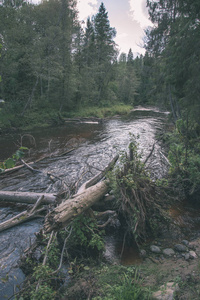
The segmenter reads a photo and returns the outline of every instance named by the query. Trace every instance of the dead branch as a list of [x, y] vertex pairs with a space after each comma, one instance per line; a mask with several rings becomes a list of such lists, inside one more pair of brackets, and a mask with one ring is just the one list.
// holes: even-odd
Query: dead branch
[[41, 217], [40, 213], [46, 210], [47, 209], [43, 207], [42, 209], [36, 210], [32, 213], [28, 212], [27, 210], [8, 220], [1, 223], [0, 226], [0, 232], [25, 222], [34, 218]]
[[61, 270], [64, 255], [64, 251], [66, 247], [67, 240], [70, 238], [72, 231], [73, 227], [71, 227], [70, 231], [67, 237], [65, 238], [61, 254], [59, 266], [58, 267], [56, 271], [55, 269], [55, 271], [50, 274], [53, 275], [59, 272], [60, 268]]
[[104, 170], [103, 170], [98, 174], [94, 177], [83, 184], [79, 189], [77, 193], [78, 194], [82, 193], [82, 191], [83, 191], [89, 187], [93, 186], [94, 185], [101, 180], [110, 169], [112, 169], [119, 157], [119, 155], [116, 155], [112, 160], [105, 168]]
[[50, 193], [42, 193], [28, 192], [10, 191], [0, 191], [0, 201], [7, 202], [16, 202], [30, 204], [34, 204], [37, 202], [38, 198], [39, 197], [44, 196], [42, 200], [40, 201], [44, 204], [53, 204], [56, 202], [57, 198], [58, 197], [54, 194]]
[[30, 164], [28, 164], [22, 159], [20, 159], [20, 160], [24, 166], [25, 166], [34, 173], [38, 172], [36, 173], [42, 173], [42, 171], [35, 169], [30, 166]]
[[154, 143], [150, 152], [146, 159], [145, 159], [144, 164], [144, 166], [152, 155], [155, 147], [155, 145], [157, 143]]

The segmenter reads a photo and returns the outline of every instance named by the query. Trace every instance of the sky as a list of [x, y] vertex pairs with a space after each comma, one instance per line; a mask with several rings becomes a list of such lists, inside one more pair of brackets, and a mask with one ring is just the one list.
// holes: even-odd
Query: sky
[[135, 56], [139, 54], [144, 54], [145, 50], [142, 47], [143, 44], [144, 30], [147, 26], [152, 26], [152, 24], [148, 18], [148, 11], [146, 7], [146, 0], [88, 0], [77, 0], [78, 4], [77, 6], [79, 13], [79, 17], [80, 21], [86, 21], [88, 16], [95, 15], [98, 11], [101, 2], [103, 2], [106, 9], [108, 13], [108, 18], [110, 22], [110, 27], [115, 27], [117, 34], [115, 40], [116, 44], [118, 44], [118, 49], [122, 52], [128, 53], [130, 47]]
[[[116, 36], [115, 41], [118, 46], [119, 51], [128, 54], [129, 49], [131, 48], [134, 56], [146, 53], [143, 47], [144, 29], [149, 26], [152, 26], [152, 24], [148, 18], [148, 11], [146, 7], [146, 0], [77, 0], [77, 8], [79, 12], [79, 20], [86, 22], [87, 18], [97, 14], [102, 1], [108, 13], [108, 18], [110, 22], [110, 26], [115, 28], [117, 32]], [[31, 2], [36, 4], [40, 2], [40, 0], [31, 0]]]

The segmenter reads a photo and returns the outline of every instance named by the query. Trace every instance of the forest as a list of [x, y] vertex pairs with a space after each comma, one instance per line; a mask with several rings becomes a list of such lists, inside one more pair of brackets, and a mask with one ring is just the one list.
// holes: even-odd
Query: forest
[[[131, 48], [127, 56], [123, 52], [117, 60], [119, 54], [117, 46], [113, 40], [116, 34], [115, 28], [110, 27], [107, 11], [103, 3], [100, 5], [98, 13], [90, 19], [89, 17], [84, 29], [77, 18], [76, 1], [43, 1], [38, 5], [32, 5], [23, 1], [4, 1], [0, 8], [0, 23], [1, 65], [0, 70], [1, 74], [0, 97], [6, 102], [2, 113], [1, 128], [5, 125], [12, 127], [19, 125], [23, 127], [28, 114], [30, 123], [32, 118], [36, 118], [40, 115], [54, 112], [69, 116], [75, 111], [80, 111], [86, 107], [105, 107], [122, 103], [132, 105], [138, 93], [139, 81], [143, 59], [138, 57], [134, 60]], [[7, 117], [3, 117], [6, 113]]]
[[[120, 53], [114, 39], [117, 34], [115, 28], [111, 27], [105, 6], [102, 2], [97, 14], [88, 19], [84, 28], [78, 19], [76, 0], [57, 0], [43, 1], [38, 5], [33, 5], [23, 0], [5, 0], [0, 7], [0, 43], [1, 47], [0, 70], [1, 77], [0, 88], [0, 129], [13, 129], [40, 126], [44, 123], [55, 125], [61, 123], [63, 117], [83, 116], [86, 111], [86, 116], [98, 116], [97, 109], [105, 109], [104, 113], [99, 116], [104, 117], [106, 113], [106, 108], [127, 106], [128, 109], [139, 104], [146, 105], [153, 105], [171, 111], [171, 120], [176, 126], [174, 137], [169, 141], [171, 145], [169, 155], [174, 164], [173, 172], [179, 172], [192, 187], [191, 192], [195, 192], [200, 181], [199, 171], [200, 163], [199, 154], [200, 116], [200, 35], [200, 4], [198, 0], [162, 0], [158, 1], [148, 0], [146, 4], [148, 8], [150, 18], [154, 26], [146, 29], [144, 41], [145, 55], [134, 57], [132, 48], [128, 53]], [[190, 182], [195, 180], [195, 185]]]
[[[183, 200], [199, 208], [200, 194], [200, 64], [200, 0], [147, 0], [146, 4], [153, 26], [146, 29], [144, 40], [145, 54], [134, 57], [134, 49], [130, 49], [128, 53], [120, 53], [114, 39], [117, 33], [110, 25], [106, 7], [102, 2], [96, 15], [87, 19], [85, 26], [78, 20], [77, 0], [44, 0], [36, 6], [23, 0], [4, 0], [0, 7], [0, 133], [48, 124], [58, 125], [66, 118], [86, 116], [104, 117], [117, 107], [120, 111], [124, 108], [130, 110], [136, 105], [153, 106], [170, 111], [168, 123], [170, 130], [165, 130], [159, 137], [165, 148], [169, 169], [166, 178], [157, 181], [152, 180], [141, 159], [135, 139], [129, 146], [130, 153], [122, 156], [123, 166], [108, 174], [109, 187], [120, 200], [113, 209], [124, 221], [124, 239], [131, 236], [138, 245], [156, 234], [158, 227], [170, 222], [163, 211], [169, 203]], [[30, 250], [25, 259], [24, 268], [29, 276], [26, 283], [29, 288], [22, 290], [22, 299], [60, 299], [60, 284], [64, 278], [54, 278], [59, 274], [63, 258], [70, 258], [69, 271], [75, 283], [66, 299], [72, 299], [78, 293], [77, 299], [152, 299], [143, 284], [138, 284], [140, 278], [135, 267], [131, 269], [121, 267], [102, 265], [101, 256], [104, 248], [103, 235], [96, 220], [99, 216], [87, 211], [84, 215], [80, 209], [80, 216], [73, 210], [73, 223], [63, 222], [63, 229], [57, 218], [63, 211], [63, 206], [73, 203], [73, 197], [63, 203], [47, 215], [44, 233], [37, 236], [44, 250], [39, 263], [35, 261]], [[100, 275], [105, 276], [106, 272], [110, 272], [110, 286], [106, 285], [106, 278], [102, 279], [102, 288], [96, 292], [94, 288]], [[122, 278], [122, 271], [124, 282], [120, 285], [117, 281], [112, 289], [113, 278]], [[0, 167], [3, 174], [7, 168], [5, 162], [1, 162]], [[103, 193], [108, 191], [107, 183], [102, 181]], [[81, 286], [83, 272], [86, 279], [85, 286]], [[147, 161], [155, 149], [153, 144]], [[75, 257], [81, 248], [81, 257]], [[76, 286], [77, 277], [80, 283], [80, 287]], [[193, 293], [199, 293], [195, 286]], [[99, 262], [98, 269], [92, 270]], [[101, 115], [96, 112], [102, 108]], [[70, 245], [65, 249], [68, 239]], [[199, 282], [199, 277], [195, 277], [196, 282]], [[80, 197], [78, 192], [74, 197]], [[53, 219], [53, 231], [51, 225]]]

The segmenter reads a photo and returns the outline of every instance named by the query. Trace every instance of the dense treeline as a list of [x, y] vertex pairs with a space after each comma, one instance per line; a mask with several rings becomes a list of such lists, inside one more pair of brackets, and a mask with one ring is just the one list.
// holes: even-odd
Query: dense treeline
[[176, 130], [170, 140], [170, 148], [169, 157], [172, 164], [171, 172], [175, 179], [183, 188], [184, 193], [190, 199], [199, 199], [200, 181], [200, 89], [200, 9], [200, 4], [199, 0], [147, 0], [147, 4], [151, 20], [154, 24], [153, 29], [147, 30], [146, 43], [146, 52], [145, 57], [150, 67], [151, 77], [146, 78], [146, 82], [150, 87], [148, 95], [149, 99], [153, 97], [156, 102], [162, 101], [168, 104], [171, 109], [176, 126]]
[[15, 1], [7, 0], [0, 7], [0, 26], [1, 62], [0, 70], [2, 79], [0, 86], [0, 97], [6, 101], [5, 112], [18, 114], [21, 118], [31, 111], [42, 111], [54, 110], [64, 113], [91, 106], [106, 106], [120, 103], [133, 104], [138, 89], [139, 81], [136, 71], [132, 50], [130, 50], [128, 55], [122, 54], [119, 62], [117, 61], [118, 51], [114, 39], [116, 32], [110, 25], [105, 6], [102, 2], [97, 13], [92, 19], [88, 18], [87, 23], [83, 29], [77, 17], [76, 0], [57, 0], [43, 1], [38, 5], [31, 5], [22, 0]]
[[127, 54], [123, 53], [119, 54], [117, 46], [114, 41], [116, 30], [110, 24], [105, 6], [102, 2], [97, 14], [87, 21], [84, 27], [79, 21], [76, 5], [76, 0], [55, 0], [43, 1], [38, 5], [29, 4], [23, 0], [5, 0], [0, 7], [0, 43], [1, 47], [0, 72], [0, 99], [6, 100], [4, 106], [0, 113], [0, 127], [25, 126], [32, 122], [37, 123], [38, 114], [43, 121], [50, 116], [54, 118], [58, 112], [58, 122], [62, 116], [71, 116], [73, 112], [93, 107], [109, 107], [118, 103], [129, 104], [152, 104], [166, 107], [171, 110], [173, 119], [176, 124], [176, 136], [170, 147], [172, 170], [175, 174], [181, 174], [189, 194], [197, 193], [200, 182], [200, 143], [199, 139], [200, 133], [200, 84], [200, 2], [196, 0], [147, 0], [150, 18], [155, 25], [146, 31], [145, 45], [146, 55], [134, 58], [132, 50]]
[[161, 0], [157, 1], [153, 0], [147, 0], [147, 5], [149, 9], [149, 13], [151, 20], [155, 26], [152, 30], [147, 30], [146, 56], [150, 60], [154, 71], [155, 91], [158, 99], [162, 98], [165, 102], [170, 104], [175, 121], [181, 117], [193, 119], [199, 124], [200, 104], [199, 82], [200, 76], [200, 19], [200, 2], [197, 0]]

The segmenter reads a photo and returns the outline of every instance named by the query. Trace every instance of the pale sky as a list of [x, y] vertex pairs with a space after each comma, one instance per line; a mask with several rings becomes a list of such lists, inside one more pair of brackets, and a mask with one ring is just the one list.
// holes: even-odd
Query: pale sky
[[[120, 52], [124, 52], [128, 54], [129, 49], [131, 48], [135, 56], [138, 54], [144, 54], [145, 51], [142, 47], [143, 43], [144, 29], [148, 26], [152, 26], [152, 24], [148, 18], [148, 12], [146, 6], [146, 0], [83, 0], [77, 0], [77, 6], [79, 13], [79, 21], [86, 21], [88, 16], [95, 15], [98, 11], [101, 2], [103, 2], [108, 13], [108, 17], [110, 22], [110, 26], [115, 28], [117, 32], [116, 36], [115, 41], [119, 48]], [[30, 2], [35, 3], [41, 2], [39, 0], [30, 0]]]
[[146, 6], [146, 0], [89, 0], [78, 0], [79, 19], [86, 21], [87, 17], [90, 16], [95, 15], [98, 11], [101, 2], [103, 2], [108, 13], [108, 17], [110, 22], [111, 27], [115, 27], [117, 34], [115, 41], [118, 45], [120, 52], [128, 53], [129, 49], [131, 48], [134, 54], [144, 54], [144, 50], [141, 46], [143, 43], [142, 39], [144, 35], [144, 31], [145, 27], [153, 25], [148, 18], [148, 12]]

